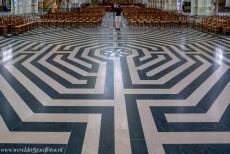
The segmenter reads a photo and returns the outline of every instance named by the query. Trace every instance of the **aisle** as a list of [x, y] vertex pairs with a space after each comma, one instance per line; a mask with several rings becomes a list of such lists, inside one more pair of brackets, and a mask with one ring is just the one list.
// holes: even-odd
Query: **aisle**
[[191, 29], [178, 33], [172, 30], [143, 27], [126, 27], [127, 21], [122, 17], [123, 26], [119, 32], [114, 29], [112, 13], [106, 13], [100, 28], [96, 27], [86, 28], [59, 28], [46, 30], [39, 29], [16, 36], [0, 38], [0, 153], [11, 150], [21, 151], [25, 149], [46, 150], [56, 150], [58, 154], [78, 154], [82, 153], [117, 154], [162, 154], [167, 153], [171, 154], [194, 153], [230, 153], [230, 113], [229, 106], [230, 94], [230, 37], [214, 35]]
[[[107, 13], [106, 13], [102, 20], [101, 27], [104, 28], [111, 28], [109, 29], [115, 28], [115, 12], [113, 17], [113, 13], [111, 12]], [[126, 18], [122, 15], [121, 18], [122, 23], [121, 28], [129, 27], [128, 26], [128, 22]]]

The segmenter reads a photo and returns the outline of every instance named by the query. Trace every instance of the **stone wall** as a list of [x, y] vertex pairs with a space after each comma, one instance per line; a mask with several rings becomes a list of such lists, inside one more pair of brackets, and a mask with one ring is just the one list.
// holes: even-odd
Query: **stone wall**
[[32, 1], [30, 0], [12, 0], [11, 5], [11, 12], [15, 14], [21, 14], [32, 13]]

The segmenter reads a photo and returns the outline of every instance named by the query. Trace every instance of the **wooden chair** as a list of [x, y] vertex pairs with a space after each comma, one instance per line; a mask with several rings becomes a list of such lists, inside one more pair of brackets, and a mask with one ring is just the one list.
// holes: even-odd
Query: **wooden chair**
[[0, 35], [4, 35], [7, 34], [8, 30], [8, 27], [4, 19], [2, 18], [0, 18]]
[[222, 33], [226, 35], [228, 33], [230, 33], [230, 20], [227, 21], [226, 19], [222, 24]]
[[221, 24], [222, 23], [218, 22], [218, 19], [214, 19], [216, 20], [213, 20], [212, 24], [211, 24], [207, 26], [207, 30], [210, 32], [219, 33], [221, 29]]

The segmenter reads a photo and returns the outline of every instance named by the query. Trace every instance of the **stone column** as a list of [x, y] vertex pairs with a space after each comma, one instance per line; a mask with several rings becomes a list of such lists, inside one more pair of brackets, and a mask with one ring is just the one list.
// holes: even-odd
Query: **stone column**
[[17, 14], [31, 13], [32, 11], [32, 1], [30, 0], [12, 0], [11, 3], [11, 9], [12, 7], [11, 11], [12, 13]]
[[148, 6], [148, 0], [142, 0], [142, 4], [146, 4], [144, 5]]
[[215, 15], [218, 14], [219, 10], [219, 0], [215, 0], [215, 12], [214, 13]]
[[179, 9], [177, 8], [178, 6], [177, 7], [178, 3], [177, 0], [165, 0], [163, 4], [162, 9], [166, 10], [175, 11]]
[[150, 0], [151, 6], [153, 8], [155, 8], [155, 0]]
[[226, 0], [225, 5], [225, 7], [230, 7], [230, 0]]
[[165, 0], [164, 3], [164, 8], [162, 9], [166, 10], [169, 10], [169, 0]]
[[70, 4], [71, 3], [73, 8], [75, 8], [79, 7], [79, 0], [70, 0]]
[[14, 0], [11, 0], [11, 13], [14, 14], [15, 12], [15, 7]]
[[15, 0], [15, 5], [16, 3], [15, 8], [15, 12], [13, 13], [18, 14], [23, 14], [23, 0]]
[[150, 0], [151, 6], [153, 8], [155, 8], [155, 0]]
[[150, 2], [151, 1], [147, 0], [147, 5], [145, 6], [150, 7], [151, 7]]
[[38, 13], [38, 0], [32, 0], [32, 7], [31, 12], [34, 13]]
[[32, 1], [30, 0], [22, 0], [23, 2], [22, 1], [23, 8], [22, 12], [25, 13], [32, 13]]
[[153, 8], [153, 0], [148, 0], [148, 7]]
[[182, 8], [184, 0], [177, 0], [177, 10], [181, 12], [183, 12], [183, 9]]
[[159, 9], [160, 8], [160, 4], [159, 0], [155, 0], [155, 8]]
[[168, 6], [168, 10], [175, 11], [177, 10], [177, 0], [169, 0]]
[[198, 0], [191, 0], [191, 15], [197, 15], [198, 5]]
[[200, 15], [204, 15], [208, 16], [210, 15], [214, 15], [214, 11], [215, 7], [214, 4], [214, 0], [198, 0], [198, 7], [197, 14]]

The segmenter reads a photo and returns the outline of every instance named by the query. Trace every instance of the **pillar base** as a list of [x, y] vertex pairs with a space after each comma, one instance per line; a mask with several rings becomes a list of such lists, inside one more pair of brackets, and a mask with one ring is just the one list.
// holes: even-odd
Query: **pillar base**
[[202, 15], [207, 16], [214, 15], [214, 11], [215, 13], [214, 8], [215, 7], [209, 6], [198, 6], [197, 9], [197, 15]]
[[168, 10], [173, 11], [177, 11], [177, 3], [172, 3], [168, 6]]

